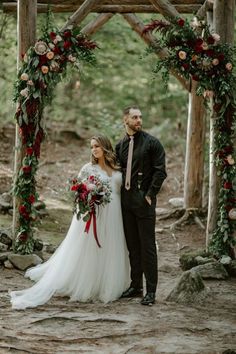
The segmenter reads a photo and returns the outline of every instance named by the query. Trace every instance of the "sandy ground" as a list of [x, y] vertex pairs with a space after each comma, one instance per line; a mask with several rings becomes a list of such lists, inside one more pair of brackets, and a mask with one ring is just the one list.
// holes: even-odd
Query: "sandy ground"
[[[0, 353], [79, 353], [122, 354], [128, 353], [143, 354], [222, 354], [229, 349], [228, 354], [236, 353], [236, 281], [232, 278], [226, 281], [204, 281], [209, 291], [203, 304], [181, 305], [165, 300], [182, 273], [179, 263], [180, 254], [187, 251], [204, 247], [206, 234], [196, 224], [187, 224], [176, 230], [172, 231], [162, 228], [177, 219], [157, 221], [157, 233], [159, 268], [159, 281], [156, 304], [149, 307], [140, 305], [140, 298], [121, 299], [109, 304], [68, 302], [68, 298], [55, 297], [46, 304], [35, 309], [27, 309], [23, 311], [12, 310], [9, 301], [8, 290], [25, 288], [32, 284], [30, 280], [25, 279], [22, 271], [0, 268]], [[61, 139], [55, 138], [52, 133], [51, 139], [44, 144], [38, 176], [38, 184], [41, 197], [47, 204], [49, 215], [53, 214], [55, 229], [51, 232], [45, 232], [47, 242], [58, 244], [63, 237], [68, 227], [68, 218], [62, 219], [58, 210], [68, 210], [68, 203], [65, 204], [65, 181], [74, 174], [88, 158], [89, 151], [81, 140]], [[170, 208], [168, 202], [169, 198], [182, 196], [183, 166], [183, 157], [175, 151], [168, 154], [168, 177], [158, 199], [158, 207]], [[12, 170], [12, 146], [14, 134], [12, 127], [5, 127], [0, 130], [1, 139], [0, 170], [0, 187], [2, 192], [8, 188], [8, 178]], [[11, 220], [9, 216], [0, 217], [0, 228], [10, 226]], [[39, 236], [43, 239], [43, 235], [39, 228]], [[44, 219], [45, 225], [48, 219]]]

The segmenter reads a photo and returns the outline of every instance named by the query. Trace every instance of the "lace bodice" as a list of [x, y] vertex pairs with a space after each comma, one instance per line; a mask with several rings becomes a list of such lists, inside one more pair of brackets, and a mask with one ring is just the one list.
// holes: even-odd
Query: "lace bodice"
[[120, 190], [122, 182], [122, 175], [120, 171], [113, 171], [112, 176], [108, 176], [107, 172], [102, 169], [98, 164], [94, 165], [91, 163], [87, 163], [87, 164], [83, 166], [79, 174], [80, 178], [86, 178], [91, 175], [99, 175], [100, 178], [111, 183], [112, 192], [115, 193], [120, 193]]

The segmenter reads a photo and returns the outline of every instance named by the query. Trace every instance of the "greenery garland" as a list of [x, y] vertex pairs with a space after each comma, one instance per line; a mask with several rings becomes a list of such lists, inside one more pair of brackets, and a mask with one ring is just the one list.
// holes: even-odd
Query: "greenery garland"
[[161, 46], [167, 49], [168, 55], [163, 59], [158, 59], [154, 72], [162, 72], [163, 80], [167, 86], [170, 69], [175, 69], [184, 77], [189, 80], [193, 79], [198, 82], [197, 95], [203, 95], [205, 103], [208, 107], [209, 100], [213, 101], [213, 109], [214, 127], [217, 132], [214, 143], [215, 148], [214, 155], [214, 159], [220, 179], [220, 186], [218, 210], [217, 225], [213, 233], [210, 246], [210, 250], [215, 256], [219, 258], [224, 255], [229, 255], [235, 259], [233, 248], [236, 242], [234, 236], [234, 231], [236, 227], [236, 179], [235, 152], [234, 145], [236, 122], [236, 107], [235, 88], [236, 78], [233, 72], [233, 58], [234, 48], [227, 44], [219, 44], [220, 36], [215, 33], [211, 33], [206, 23], [195, 18], [191, 23], [181, 18], [177, 18], [169, 21], [161, 21], [155, 20], [145, 26], [144, 32], [159, 31], [162, 35], [160, 40]]
[[53, 97], [54, 88], [62, 79], [66, 75], [67, 64], [70, 64], [77, 69], [80, 69], [80, 62], [83, 61], [90, 64], [95, 64], [96, 60], [93, 51], [97, 46], [96, 43], [88, 39], [77, 29], [71, 30], [67, 29], [62, 32], [58, 30], [51, 32], [45, 32], [40, 39], [26, 53], [22, 55], [23, 63], [21, 68], [18, 73], [18, 78], [15, 85], [14, 101], [17, 102], [17, 109], [15, 114], [15, 118], [19, 126], [19, 131], [22, 148], [22, 163], [17, 176], [14, 188], [14, 194], [20, 202], [18, 206], [19, 216], [17, 226], [17, 234], [14, 243], [14, 250], [16, 253], [29, 254], [33, 252], [34, 247], [33, 228], [37, 219], [37, 212], [34, 205], [38, 198], [35, 176], [38, 166], [38, 160], [40, 156], [40, 149], [45, 133], [42, 123], [42, 115], [44, 107], [50, 103]]

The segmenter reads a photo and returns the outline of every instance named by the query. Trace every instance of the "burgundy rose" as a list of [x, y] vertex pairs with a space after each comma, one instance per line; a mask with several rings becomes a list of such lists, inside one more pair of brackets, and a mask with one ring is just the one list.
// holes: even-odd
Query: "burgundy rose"
[[28, 199], [29, 203], [32, 204], [35, 202], [35, 196], [32, 194], [31, 194]]
[[196, 47], [197, 46], [201, 46], [203, 43], [203, 39], [201, 38], [197, 38], [195, 42]]
[[199, 81], [199, 77], [196, 75], [192, 75], [192, 79], [196, 81]]
[[48, 59], [47, 60], [46, 54], [44, 55], [40, 55], [39, 58], [39, 65], [38, 66], [40, 67], [47, 63]]
[[207, 49], [205, 52], [207, 56], [212, 57], [214, 57], [214, 50], [212, 49]]
[[225, 154], [228, 154], [226, 155], [231, 154], [233, 153], [233, 146], [229, 145], [230, 146], [226, 146], [224, 149]]
[[31, 167], [32, 166], [26, 165], [22, 167], [23, 172], [26, 174], [30, 173], [32, 169]]
[[23, 214], [27, 213], [27, 209], [25, 205], [20, 205], [18, 211], [19, 209], [19, 213], [21, 214]]
[[63, 34], [64, 38], [70, 38], [72, 34], [70, 30], [66, 30], [66, 32], [65, 30]]
[[187, 63], [183, 63], [182, 66], [185, 70], [188, 70], [189, 68], [189, 64]]
[[26, 150], [26, 155], [32, 156], [32, 155], [34, 151], [32, 147], [27, 147]]
[[223, 61], [225, 57], [223, 53], [220, 53], [218, 56], [218, 60], [221, 61]]
[[55, 46], [52, 51], [55, 53], [53, 54], [61, 54], [61, 49], [57, 46]]
[[67, 40], [67, 41], [64, 42], [63, 46], [65, 50], [69, 49], [72, 45], [72, 42]]
[[225, 182], [223, 186], [224, 189], [231, 189], [232, 187], [232, 183], [230, 182]]
[[55, 39], [57, 35], [55, 32], [50, 32], [50, 37], [52, 41], [55, 40]]
[[214, 45], [215, 41], [213, 37], [211, 36], [210, 35], [207, 39], [207, 43], [212, 45], [213, 43]]
[[184, 19], [180, 18], [177, 20], [177, 24], [182, 27], [183, 27], [185, 23]]
[[194, 48], [194, 49], [196, 53], [200, 53], [204, 50], [203, 49], [201, 45], [196, 45]]
[[21, 233], [18, 238], [20, 241], [25, 242], [26, 241], [28, 237], [26, 233]]
[[75, 184], [71, 186], [71, 191], [77, 191], [79, 189], [79, 185], [77, 184]]

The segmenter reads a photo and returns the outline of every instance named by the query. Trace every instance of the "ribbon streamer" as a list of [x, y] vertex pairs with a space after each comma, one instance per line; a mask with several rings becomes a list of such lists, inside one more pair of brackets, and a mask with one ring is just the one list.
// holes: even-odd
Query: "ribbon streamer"
[[101, 248], [101, 246], [99, 242], [97, 234], [96, 217], [95, 209], [94, 209], [90, 212], [90, 216], [88, 221], [86, 223], [84, 232], [88, 233], [91, 225], [92, 220], [93, 222], [93, 232], [94, 238], [99, 248]]

